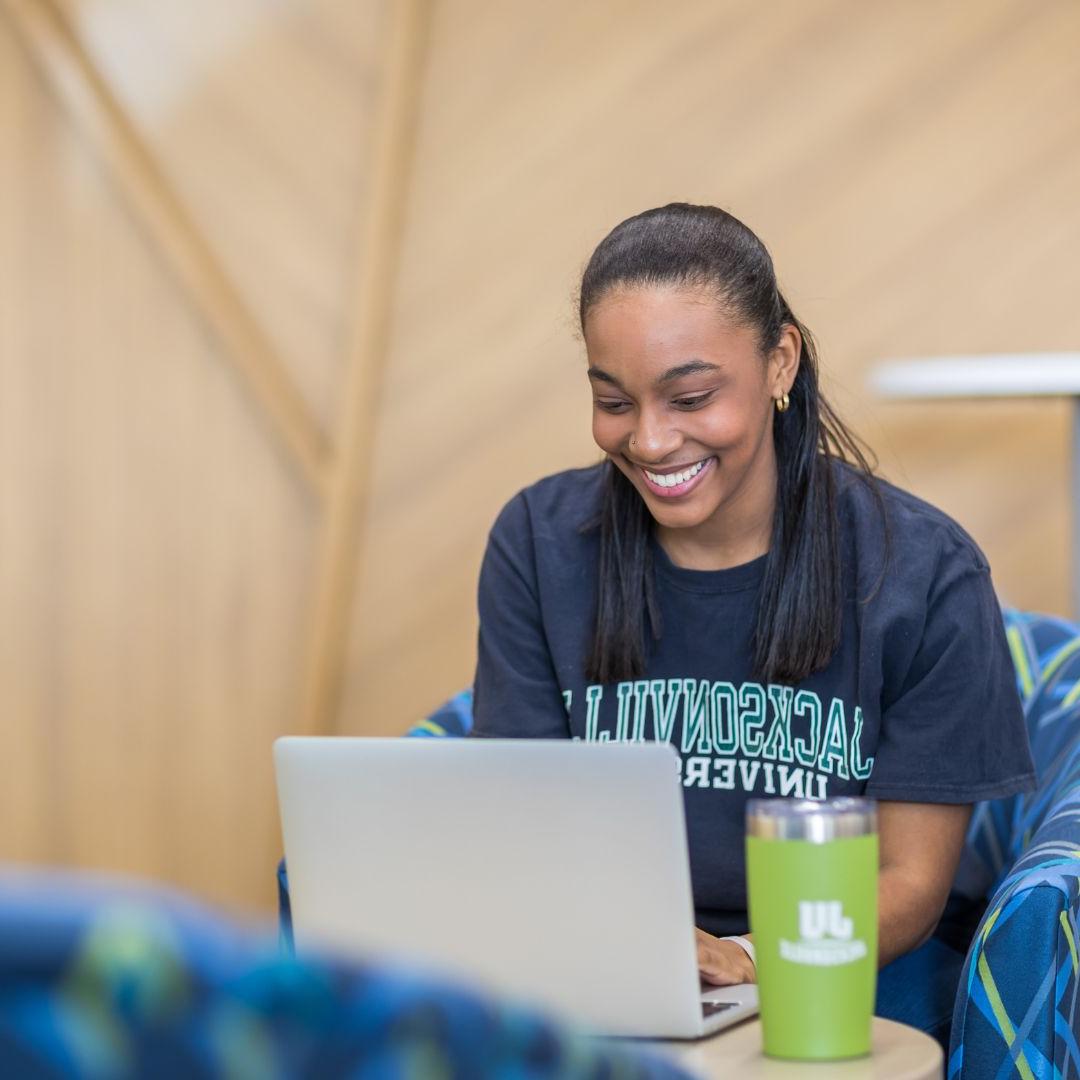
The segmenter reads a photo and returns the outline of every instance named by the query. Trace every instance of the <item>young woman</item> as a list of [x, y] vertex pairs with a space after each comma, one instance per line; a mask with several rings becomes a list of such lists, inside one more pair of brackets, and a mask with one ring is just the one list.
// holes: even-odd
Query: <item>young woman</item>
[[771, 257], [744, 224], [717, 208], [673, 204], [624, 220], [600, 243], [583, 274], [579, 307], [593, 401], [593, 437], [607, 459], [600, 465], [551, 476], [520, 493], [505, 507], [491, 533], [479, 584], [480, 634], [474, 710], [476, 735], [668, 741], [680, 752], [702, 975], [715, 984], [754, 980], [752, 953], [737, 939], [747, 934], [743, 847], [745, 802], [749, 797], [864, 795], [880, 800], [880, 963], [884, 965], [928, 940], [939, 920], [957, 864], [972, 803], [1029, 788], [1034, 777], [1010, 659], [986, 559], [964, 531], [940, 511], [874, 477], [857, 444], [820, 394], [814, 343], [777, 288]]

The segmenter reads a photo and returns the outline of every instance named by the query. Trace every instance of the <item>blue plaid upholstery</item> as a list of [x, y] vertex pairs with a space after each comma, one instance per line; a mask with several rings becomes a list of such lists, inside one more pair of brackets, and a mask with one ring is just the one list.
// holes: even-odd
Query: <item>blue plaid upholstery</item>
[[972, 896], [981, 888], [991, 897], [967, 956], [954, 1011], [948, 1073], [949, 1080], [980, 1080], [985, 1077], [1057, 1078], [1080, 1074], [1077, 929], [1080, 894], [1080, 639], [1077, 628], [1063, 620], [1009, 611], [1006, 623], [1040, 782], [1036, 791], [978, 806], [973, 817], [957, 885]]
[[428, 717], [420, 721], [407, 732], [408, 737], [462, 737], [468, 735], [472, 728], [473, 721], [472, 710], [473, 692], [470, 687], [451, 698]]
[[198, 905], [158, 889], [92, 885], [77, 877], [16, 876], [0, 874], [0, 1076], [15, 1078], [185, 1078], [234, 1077], [378, 1080], [427, 1080], [432, 1077], [525, 1080], [564, 1077], [598, 1080], [673, 1080], [686, 1075], [664, 1061], [625, 1047], [590, 1040], [530, 1013], [407, 973], [350, 965], [327, 958], [284, 958], [270, 935], [242, 929]]

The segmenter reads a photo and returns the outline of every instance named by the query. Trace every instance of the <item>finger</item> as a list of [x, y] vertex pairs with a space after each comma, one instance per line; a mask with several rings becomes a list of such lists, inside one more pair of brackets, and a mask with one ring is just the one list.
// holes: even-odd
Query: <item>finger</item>
[[702, 978], [713, 985], [734, 985], [754, 979], [748, 975], [741, 951], [733, 952], [728, 943], [706, 936], [706, 941], [698, 940], [697, 959], [699, 972]]
[[699, 946], [698, 955], [698, 969], [702, 977], [714, 985], [729, 985], [738, 980], [738, 973], [724, 954], [717, 950], [706, 947]]
[[715, 986], [724, 986], [735, 985], [741, 981], [739, 974], [725, 965], [710, 965], [706, 967], [699, 967], [699, 974], [704, 981]]
[[740, 981], [739, 973], [725, 958], [705, 953], [699, 954], [697, 966], [701, 977], [714, 985], [731, 985]]

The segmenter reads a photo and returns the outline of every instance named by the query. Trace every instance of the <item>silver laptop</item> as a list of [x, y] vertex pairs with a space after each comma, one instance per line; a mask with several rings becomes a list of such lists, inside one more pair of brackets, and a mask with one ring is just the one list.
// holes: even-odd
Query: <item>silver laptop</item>
[[667, 744], [591, 744], [569, 741], [286, 737], [275, 743], [275, 763], [297, 949], [328, 946], [363, 957], [403, 961], [554, 1012], [599, 1034], [693, 1039], [757, 1013], [757, 987], [700, 988], [682, 798], [675, 753]]

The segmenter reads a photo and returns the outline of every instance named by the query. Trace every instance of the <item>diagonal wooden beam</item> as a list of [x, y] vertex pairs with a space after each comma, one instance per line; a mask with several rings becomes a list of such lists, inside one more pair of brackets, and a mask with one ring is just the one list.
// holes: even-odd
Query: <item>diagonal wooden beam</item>
[[183, 286], [197, 310], [224, 347], [222, 353], [241, 378], [308, 485], [321, 495], [326, 493], [330, 450], [318, 423], [293, 384], [282, 361], [215, 254], [211, 246], [173, 188], [160, 165], [93, 62], [55, 0], [0, 0], [0, 6], [52, 93], [75, 118], [81, 133], [90, 140], [135, 211], [136, 217]]
[[360, 528], [368, 500], [377, 403], [389, 342], [389, 321], [395, 285], [417, 121], [423, 61], [430, 20], [430, 0], [388, 0], [381, 96], [372, 128], [371, 180], [362, 214], [352, 328], [347, 363], [347, 382], [337, 434], [338, 452], [330, 481], [327, 509], [320, 538], [303, 691], [301, 722], [304, 733], [324, 733], [334, 730], [339, 705], [357, 564], [362, 558]]

